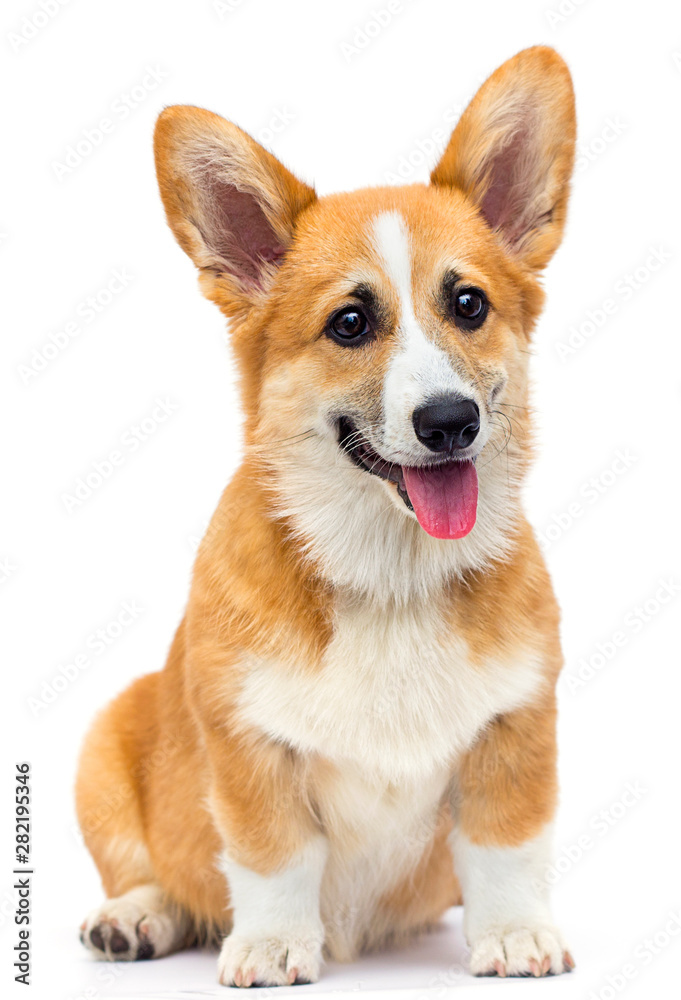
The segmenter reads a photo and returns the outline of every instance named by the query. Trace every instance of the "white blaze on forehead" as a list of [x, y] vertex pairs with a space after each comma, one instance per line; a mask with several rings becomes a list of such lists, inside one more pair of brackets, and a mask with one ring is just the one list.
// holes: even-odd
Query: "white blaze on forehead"
[[446, 353], [426, 336], [415, 315], [412, 291], [412, 270], [409, 235], [405, 221], [397, 211], [381, 213], [374, 221], [373, 230], [374, 244], [384, 271], [399, 296], [400, 306], [396, 349], [389, 365], [384, 384], [384, 446], [399, 450], [412, 449], [416, 443], [412, 423], [413, 411], [429, 399], [451, 392], [471, 397], [472, 391], [455, 371]]
[[413, 310], [411, 284], [411, 260], [408, 230], [402, 216], [396, 212], [385, 212], [376, 217], [373, 228], [375, 245], [387, 275], [399, 294], [405, 319], [416, 322]]

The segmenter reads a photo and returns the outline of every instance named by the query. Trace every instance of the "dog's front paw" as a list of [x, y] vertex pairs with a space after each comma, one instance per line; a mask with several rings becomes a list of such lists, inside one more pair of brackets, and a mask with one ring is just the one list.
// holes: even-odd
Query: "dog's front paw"
[[259, 938], [232, 933], [223, 943], [218, 962], [219, 983], [228, 986], [249, 987], [253, 985], [262, 986], [276, 986], [316, 982], [319, 977], [322, 942], [319, 934], [290, 934]]
[[470, 963], [471, 971], [474, 975], [521, 976], [543, 976], [571, 971], [575, 964], [558, 931], [551, 926], [531, 927], [517, 926], [489, 930], [471, 944], [472, 951]]

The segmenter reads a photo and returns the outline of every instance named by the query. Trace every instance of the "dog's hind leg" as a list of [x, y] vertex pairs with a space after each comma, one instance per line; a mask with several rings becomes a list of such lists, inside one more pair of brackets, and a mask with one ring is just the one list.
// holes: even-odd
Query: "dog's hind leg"
[[100, 958], [115, 960], [132, 960], [159, 957], [189, 945], [194, 937], [192, 920], [164, 891], [154, 871], [146, 841], [142, 811], [144, 774], [155, 765], [159, 752], [154, 709], [159, 675], [152, 674], [138, 680], [112, 703], [96, 720], [86, 740], [81, 757], [76, 789], [78, 819], [85, 842], [97, 866], [107, 898], [103, 904], [91, 912], [81, 927], [81, 941]]

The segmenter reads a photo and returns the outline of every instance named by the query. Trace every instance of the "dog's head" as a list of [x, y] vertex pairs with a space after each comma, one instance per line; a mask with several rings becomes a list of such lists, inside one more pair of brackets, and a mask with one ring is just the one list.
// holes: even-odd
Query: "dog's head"
[[561, 241], [574, 151], [574, 104], [569, 71], [554, 50], [538, 47], [520, 53], [489, 77], [462, 116], [428, 185], [371, 189], [320, 198], [239, 128], [212, 113], [193, 107], [169, 107], [158, 120], [155, 143], [159, 181], [168, 220], [179, 242], [201, 271], [201, 288], [232, 321], [235, 350], [242, 369], [247, 441], [267, 466], [284, 508], [307, 538], [351, 532], [361, 541], [359, 520], [374, 532], [425, 533], [451, 549], [466, 550], [470, 565], [501, 549], [513, 521], [518, 482], [526, 464], [529, 441], [526, 386], [529, 336], [543, 301], [537, 277]]

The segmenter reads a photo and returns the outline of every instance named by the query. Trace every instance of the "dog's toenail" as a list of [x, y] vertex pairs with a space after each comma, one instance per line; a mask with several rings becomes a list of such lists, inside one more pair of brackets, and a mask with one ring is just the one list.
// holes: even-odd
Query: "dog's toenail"
[[148, 960], [153, 958], [155, 951], [154, 946], [147, 936], [140, 936], [137, 953], [137, 960]]

